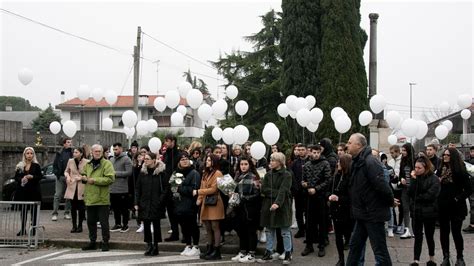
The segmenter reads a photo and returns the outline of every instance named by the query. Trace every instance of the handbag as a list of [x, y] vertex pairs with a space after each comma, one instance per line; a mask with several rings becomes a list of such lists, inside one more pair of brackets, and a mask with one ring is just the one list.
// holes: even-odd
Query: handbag
[[215, 194], [206, 196], [204, 203], [204, 205], [209, 206], [216, 206], [217, 204], [217, 199], [218, 195], [217, 193]]

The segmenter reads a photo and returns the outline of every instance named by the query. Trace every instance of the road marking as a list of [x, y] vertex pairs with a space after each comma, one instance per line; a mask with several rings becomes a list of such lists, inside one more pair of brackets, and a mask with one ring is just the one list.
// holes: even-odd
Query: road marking
[[137, 259], [122, 260], [110, 261], [101, 261], [85, 263], [65, 264], [63, 265], [70, 266], [77, 266], [98, 265], [109, 265], [113, 266], [118, 265], [131, 265], [144, 264], [161, 263], [165, 263], [177, 261], [183, 261], [198, 260], [199, 258], [198, 256], [192, 257], [187, 257], [179, 255], [178, 255], [173, 256], [157, 257], [152, 258], [146, 257], [147, 258]]
[[64, 250], [48, 254], [38, 257], [24, 261], [14, 264], [13, 265], [13, 266], [26, 264], [27, 263], [43, 259], [54, 256], [67, 252], [71, 251], [68, 249], [69, 250]]
[[80, 253], [68, 254], [53, 258], [49, 259], [50, 261], [53, 260], [61, 260], [76, 259], [80, 259], [98, 257], [118, 256], [139, 255], [143, 255], [143, 252], [123, 252], [113, 251], [111, 252], [84, 252]]

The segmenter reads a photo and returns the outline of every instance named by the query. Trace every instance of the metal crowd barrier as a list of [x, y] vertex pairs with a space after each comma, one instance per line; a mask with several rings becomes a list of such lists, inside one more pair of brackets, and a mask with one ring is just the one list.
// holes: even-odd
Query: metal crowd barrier
[[45, 228], [40, 223], [40, 212], [41, 202], [7, 201], [0, 201], [0, 247], [25, 247], [29, 249], [36, 249], [40, 243], [44, 243], [44, 232]]

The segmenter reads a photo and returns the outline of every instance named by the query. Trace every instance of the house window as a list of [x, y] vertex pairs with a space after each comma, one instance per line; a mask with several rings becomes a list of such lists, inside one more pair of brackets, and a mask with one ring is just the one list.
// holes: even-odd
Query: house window
[[193, 125], [193, 121], [192, 117], [188, 116], [185, 116], [184, 121], [185, 128], [186, 127], [192, 127]]
[[122, 120], [122, 116], [111, 116], [111, 118], [113, 122], [113, 128], [122, 128], [124, 126]]
[[169, 127], [171, 126], [170, 117], [171, 116], [154, 116], [153, 119], [154, 119], [158, 122], [158, 126], [161, 127]]
[[70, 115], [70, 120], [80, 121], [81, 119], [81, 113], [79, 112], [71, 112]]

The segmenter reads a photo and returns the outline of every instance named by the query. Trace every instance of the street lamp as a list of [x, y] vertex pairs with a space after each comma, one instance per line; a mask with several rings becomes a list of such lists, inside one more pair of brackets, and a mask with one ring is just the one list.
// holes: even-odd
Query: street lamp
[[410, 118], [412, 118], [412, 86], [414, 85], [418, 85], [415, 83], [410, 82], [409, 84], [410, 86]]

